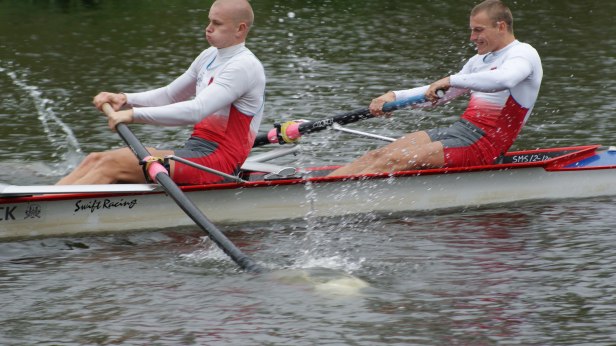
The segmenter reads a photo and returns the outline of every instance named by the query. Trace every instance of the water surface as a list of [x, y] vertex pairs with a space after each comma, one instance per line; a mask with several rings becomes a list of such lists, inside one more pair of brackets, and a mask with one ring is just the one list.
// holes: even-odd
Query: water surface
[[[616, 269], [614, 197], [579, 200], [547, 201], [442, 212], [364, 215], [327, 219], [307, 218], [284, 222], [223, 225], [232, 242], [274, 273], [259, 276], [243, 273], [194, 228], [91, 237], [64, 237], [0, 243], [0, 344], [111, 345], [243, 344], [432, 345], [608, 345], [616, 343], [615, 275]], [[110, 1], [12, 1], [0, 1], [0, 143], [1, 182], [16, 184], [49, 184], [65, 174], [89, 152], [118, 147], [123, 144], [89, 103], [98, 91], [138, 91], [166, 84], [185, 69], [206, 45], [203, 36], [209, 2], [190, 0], [167, 2], [158, 0]], [[474, 1], [409, 1], [405, 2], [264, 0], [253, 2], [257, 22], [247, 44], [265, 65], [268, 80], [265, 131], [275, 121], [301, 118], [313, 120], [366, 105], [384, 91], [423, 84], [457, 71], [474, 52], [468, 42], [468, 12]], [[512, 1], [517, 38], [535, 45], [542, 57], [545, 77], [535, 111], [512, 149], [591, 144], [613, 145], [616, 131], [612, 118], [615, 107], [614, 59], [616, 2], [602, 0], [583, 2]], [[348, 161], [381, 142], [327, 131], [306, 137], [298, 162], [328, 165]], [[393, 118], [368, 120], [349, 127], [394, 137], [413, 130], [447, 124], [457, 117], [464, 106], [464, 100], [431, 111], [399, 111]], [[135, 133], [148, 145], [174, 145], [182, 143], [191, 129], [132, 126]], [[322, 284], [342, 277], [361, 279], [369, 285], [351, 295]]]

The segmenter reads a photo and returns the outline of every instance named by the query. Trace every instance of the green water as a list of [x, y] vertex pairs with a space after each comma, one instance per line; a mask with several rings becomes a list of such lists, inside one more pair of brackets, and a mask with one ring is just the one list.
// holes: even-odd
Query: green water
[[[226, 227], [231, 239], [258, 261], [274, 268], [322, 266], [353, 274], [369, 282], [372, 288], [361, 297], [340, 300], [263, 278], [248, 277], [191, 230], [91, 238], [65, 238], [0, 244], [0, 343], [8, 345], [211, 344], [313, 345], [318, 344], [358, 345], [393, 344], [438, 345], [462, 344], [481, 345], [607, 345], [615, 343], [614, 260], [614, 199], [607, 198], [572, 202], [526, 204], [445, 214], [376, 216], [263, 224], [245, 224]], [[164, 85], [183, 71], [206, 45], [203, 35], [210, 1], [177, 0], [84, 1], [0, 0], [0, 183], [53, 183], [88, 153], [123, 145], [90, 103], [98, 91], [136, 91]], [[424, 84], [456, 71], [474, 51], [469, 43], [468, 12], [474, 1], [252, 1], [257, 20], [247, 44], [264, 63], [268, 79], [264, 131], [275, 121], [301, 118], [313, 120], [360, 107], [385, 91]], [[600, 143], [615, 144], [616, 38], [615, 1], [529, 1], [512, 1], [517, 38], [536, 47], [542, 58], [545, 76], [535, 111], [512, 149]], [[398, 111], [393, 118], [368, 120], [348, 127], [394, 137], [413, 130], [451, 123], [465, 106], [463, 100], [433, 111]], [[321, 164], [347, 162], [380, 142], [326, 131], [306, 138], [299, 162]], [[134, 132], [148, 145], [180, 145], [191, 129], [133, 125]]]

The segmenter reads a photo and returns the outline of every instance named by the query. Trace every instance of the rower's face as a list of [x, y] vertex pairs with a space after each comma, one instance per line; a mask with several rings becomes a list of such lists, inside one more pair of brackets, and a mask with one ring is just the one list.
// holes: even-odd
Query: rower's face
[[230, 9], [223, 4], [214, 3], [211, 8], [209, 14], [209, 23], [205, 30], [205, 35], [208, 42], [211, 46], [218, 48], [225, 48], [236, 44], [239, 29], [239, 25], [233, 19], [230, 13]]
[[478, 13], [470, 18], [470, 29], [471, 31], [470, 40], [475, 44], [478, 54], [485, 54], [500, 49], [502, 38], [502, 29], [506, 30], [506, 25], [502, 22], [494, 22], [489, 17], [486, 11], [483, 11]]

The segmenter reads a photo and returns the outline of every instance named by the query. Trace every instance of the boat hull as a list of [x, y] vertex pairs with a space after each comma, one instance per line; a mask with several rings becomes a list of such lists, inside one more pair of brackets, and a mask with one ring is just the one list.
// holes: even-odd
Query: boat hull
[[[581, 198], [610, 195], [616, 195], [616, 174], [612, 168], [547, 170], [543, 167], [532, 166], [515, 169], [499, 169], [444, 172], [440, 174], [423, 173], [403, 174], [395, 176], [375, 176], [364, 178], [312, 178], [238, 184], [226, 184], [184, 188], [185, 192], [213, 223], [222, 224], [290, 219], [376, 212], [404, 212], [471, 207], [543, 199]], [[191, 221], [170, 197], [161, 192], [142, 193], [49, 195], [0, 199], [0, 239], [26, 238], [75, 234], [84, 234], [148, 230], [193, 225]]]

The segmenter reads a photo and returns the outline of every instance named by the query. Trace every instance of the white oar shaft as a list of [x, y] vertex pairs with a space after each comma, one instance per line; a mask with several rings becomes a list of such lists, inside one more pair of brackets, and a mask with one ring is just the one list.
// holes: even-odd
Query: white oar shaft
[[349, 133], [363, 136], [382, 140], [391, 142], [395, 141], [395, 139], [390, 137], [383, 136], [375, 134], [359, 131], [345, 128], [338, 124], [334, 123], [332, 126], [333, 129], [337, 131]]

